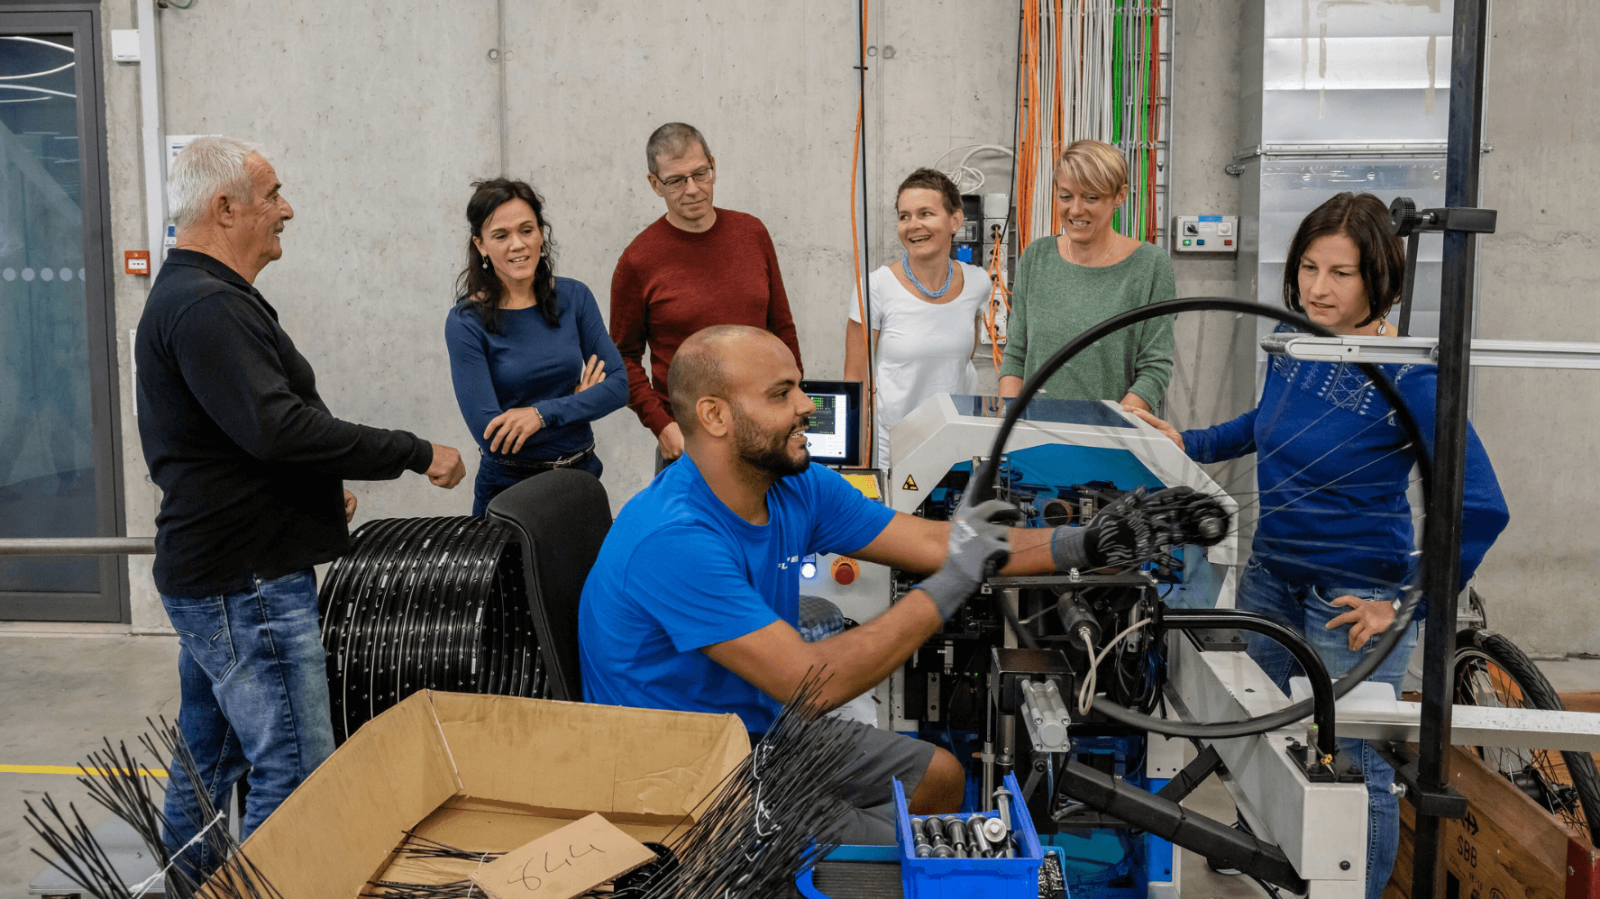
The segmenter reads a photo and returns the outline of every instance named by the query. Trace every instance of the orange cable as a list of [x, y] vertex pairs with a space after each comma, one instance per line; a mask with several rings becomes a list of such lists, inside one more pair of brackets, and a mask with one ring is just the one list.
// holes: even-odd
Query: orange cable
[[[1062, 0], [1055, 0], [1055, 27], [1057, 31], [1057, 39], [1053, 41], [1055, 73], [1053, 107], [1055, 111], [1051, 146], [1058, 158], [1065, 145], [1064, 118], [1064, 92], [1062, 76], [1060, 36], [1060, 25], [1062, 18]], [[1060, 228], [1055, 203], [1050, 203], [1051, 214], [1052, 234]], [[1053, 172], [1055, 159], [1051, 159]]]

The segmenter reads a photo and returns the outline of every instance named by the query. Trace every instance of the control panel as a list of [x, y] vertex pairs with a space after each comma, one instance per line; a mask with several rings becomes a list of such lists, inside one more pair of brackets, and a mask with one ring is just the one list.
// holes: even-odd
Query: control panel
[[1237, 254], [1239, 234], [1238, 216], [1207, 215], [1177, 216], [1173, 227], [1171, 253], [1183, 253]]

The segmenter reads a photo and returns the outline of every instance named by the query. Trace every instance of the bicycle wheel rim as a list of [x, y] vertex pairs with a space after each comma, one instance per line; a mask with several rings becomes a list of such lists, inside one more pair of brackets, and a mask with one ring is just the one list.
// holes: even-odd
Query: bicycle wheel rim
[[[1056, 352], [1026, 382], [1008, 407], [986, 461], [974, 471], [969, 491], [977, 501], [993, 497], [998, 466], [1014, 427], [1029, 403], [1050, 377], [1092, 344], [1109, 335], [1145, 321], [1186, 312], [1219, 311], [1260, 316], [1288, 324], [1315, 336], [1331, 337], [1335, 334], [1301, 315], [1263, 304], [1218, 297], [1198, 297], [1163, 301], [1115, 315], [1083, 332]], [[1144, 715], [1096, 696], [1091, 707], [1114, 721], [1162, 735], [1212, 739], [1221, 739], [1259, 734], [1292, 724], [1306, 718], [1312, 710], [1312, 700], [1305, 700], [1269, 714], [1232, 722], [1193, 724]], [[1394, 619], [1377, 644], [1334, 685], [1335, 698], [1342, 697], [1375, 672], [1401, 642], [1410, 627], [1423, 595], [1420, 589], [1408, 590]], [[1388, 404], [1415, 449], [1415, 464], [1419, 470], [1424, 507], [1430, 502], [1432, 484], [1431, 456], [1409, 408], [1385, 373], [1372, 363], [1353, 362]], [[1032, 636], [1018, 629], [1008, 615], [1007, 620], [1022, 643], [1034, 646]]]

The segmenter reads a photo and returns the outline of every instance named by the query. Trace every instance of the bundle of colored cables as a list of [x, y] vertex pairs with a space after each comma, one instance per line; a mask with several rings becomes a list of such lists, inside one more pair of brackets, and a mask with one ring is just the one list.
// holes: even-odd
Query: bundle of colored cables
[[1053, 175], [1060, 152], [1077, 139], [1091, 139], [1113, 144], [1123, 151], [1129, 162], [1129, 194], [1113, 223], [1120, 232], [1149, 242], [1157, 239], [1160, 217], [1157, 200], [1164, 161], [1160, 158], [1161, 124], [1169, 100], [1162, 47], [1167, 5], [1125, 0], [1023, 0], [1020, 26], [1016, 147], [1017, 237], [1022, 248], [1037, 237], [1060, 230], [1054, 214]]

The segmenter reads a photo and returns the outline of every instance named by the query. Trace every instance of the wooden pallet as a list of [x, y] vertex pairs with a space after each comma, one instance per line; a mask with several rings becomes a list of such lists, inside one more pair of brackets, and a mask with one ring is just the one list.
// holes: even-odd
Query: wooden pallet
[[[1456, 746], [1450, 760], [1451, 782], [1468, 800], [1468, 817], [1442, 822], [1442, 849], [1444, 873], [1441, 895], [1447, 899], [1600, 899], [1600, 850], [1574, 836], [1561, 822], [1470, 751]], [[1415, 818], [1412, 806], [1402, 799], [1400, 849], [1383, 899], [1408, 899], [1412, 881]], [[1582, 702], [1572, 702], [1568, 708], [1589, 711]]]

